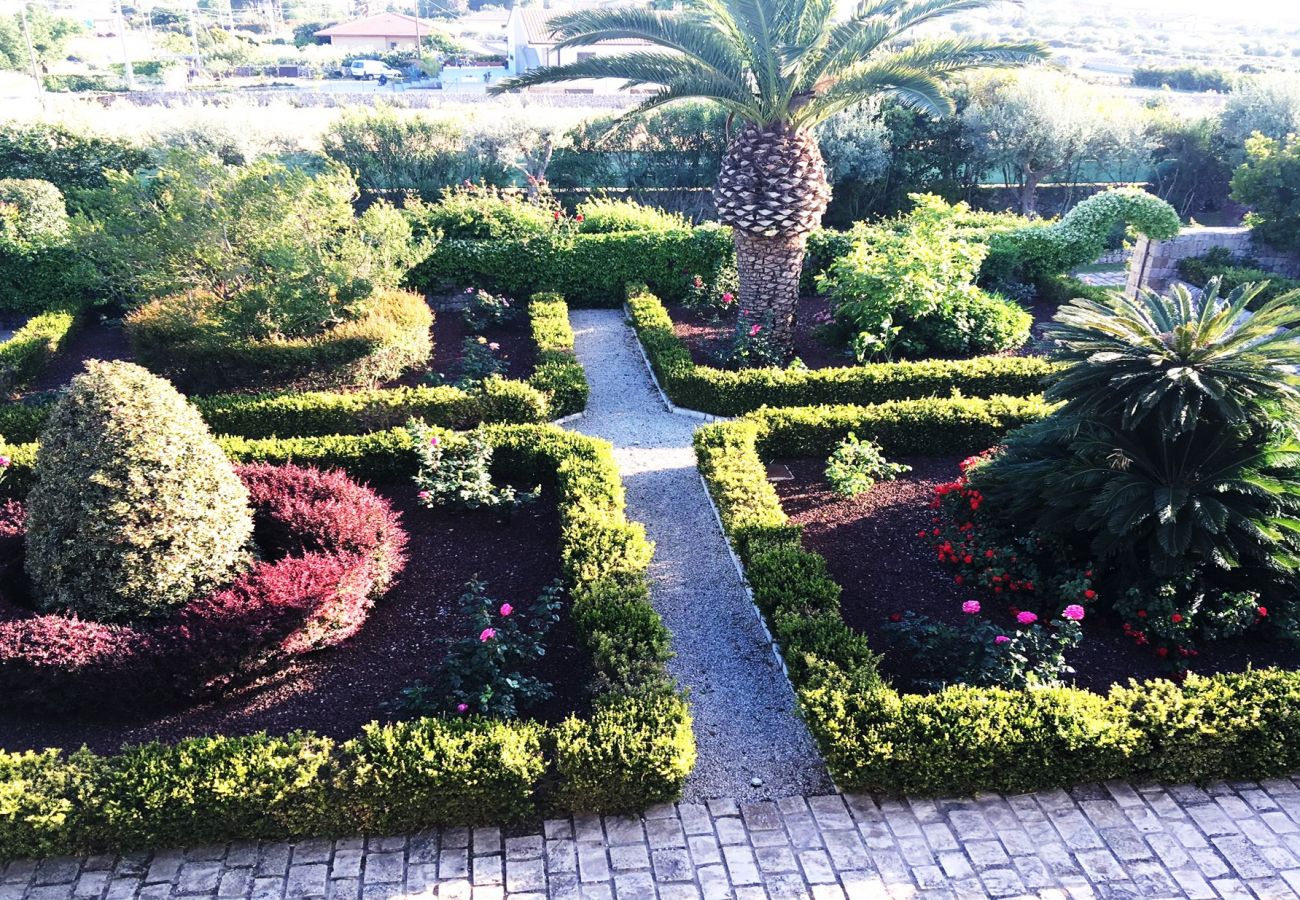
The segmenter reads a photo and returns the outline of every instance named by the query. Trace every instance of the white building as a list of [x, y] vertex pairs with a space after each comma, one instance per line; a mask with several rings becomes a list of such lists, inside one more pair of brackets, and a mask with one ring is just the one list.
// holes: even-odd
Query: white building
[[[566, 64], [595, 56], [614, 55], [648, 47], [646, 42], [634, 39], [609, 41], [586, 47], [559, 49], [555, 46], [559, 41], [550, 24], [552, 19], [581, 7], [575, 6], [556, 8], [524, 7], [516, 6], [511, 9], [507, 27], [507, 68], [511, 74], [522, 74], [541, 67]], [[532, 90], [568, 93], [613, 93], [619, 91], [624, 83], [623, 79], [593, 79], [581, 81], [567, 82]]]
[[431, 22], [400, 13], [385, 12], [358, 20], [337, 24], [314, 33], [318, 43], [328, 43], [350, 53], [377, 53], [395, 50], [415, 51], [418, 41], [439, 30], [438, 26]]

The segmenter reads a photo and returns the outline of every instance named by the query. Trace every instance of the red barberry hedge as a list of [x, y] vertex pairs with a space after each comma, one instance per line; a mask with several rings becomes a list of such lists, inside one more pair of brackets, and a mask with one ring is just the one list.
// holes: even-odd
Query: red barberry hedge
[[[44, 709], [109, 709], [193, 698], [266, 669], [291, 656], [337, 643], [358, 631], [373, 603], [404, 565], [406, 537], [387, 501], [341, 472], [282, 465], [253, 464], [237, 470], [248, 489], [255, 514], [255, 539], [263, 559], [231, 584], [192, 600], [166, 619], [143, 625], [108, 625], [61, 614], [38, 615], [16, 603], [14, 597], [0, 594], [0, 702]], [[0, 515], [0, 569], [14, 570], [14, 554], [21, 553], [22, 508], [10, 502]]]

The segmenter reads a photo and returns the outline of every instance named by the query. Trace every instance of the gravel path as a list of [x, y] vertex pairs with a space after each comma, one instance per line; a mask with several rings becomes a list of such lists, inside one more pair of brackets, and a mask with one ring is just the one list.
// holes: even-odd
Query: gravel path
[[669, 665], [672, 673], [689, 691], [699, 756], [684, 797], [689, 801], [723, 797], [752, 800], [816, 793], [830, 788], [824, 765], [805, 726], [797, 714], [792, 690], [774, 655], [731, 558], [696, 470], [691, 440], [698, 420], [668, 412], [650, 379], [632, 331], [620, 310], [582, 310], [571, 313], [577, 351], [592, 388], [587, 414], [569, 427], [611, 441], [626, 486], [630, 518], [644, 523], [657, 548], [651, 570], [653, 600], [672, 634], [676, 656]]

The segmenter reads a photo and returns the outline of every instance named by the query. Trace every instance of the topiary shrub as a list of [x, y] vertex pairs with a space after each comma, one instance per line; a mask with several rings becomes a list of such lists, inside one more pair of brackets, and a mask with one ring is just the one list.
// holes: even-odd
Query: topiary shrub
[[46, 610], [67, 610], [101, 622], [127, 621], [160, 615], [231, 579], [247, 566], [253, 522], [248, 493], [196, 410], [166, 382], [130, 363], [93, 361], [56, 406], [43, 435], [28, 503], [27, 567], [39, 605]]

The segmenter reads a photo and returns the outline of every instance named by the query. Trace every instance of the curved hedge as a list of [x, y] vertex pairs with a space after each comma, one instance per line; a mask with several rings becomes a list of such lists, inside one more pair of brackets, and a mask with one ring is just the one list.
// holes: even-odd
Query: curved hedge
[[[535, 370], [526, 382], [489, 377], [478, 390], [466, 390], [452, 386], [398, 387], [341, 392], [319, 391], [284, 391], [250, 394], [219, 394], [189, 398], [215, 433], [258, 439], [284, 435], [310, 436], [362, 434], [397, 427], [413, 417], [448, 428], [467, 429], [482, 422], [515, 423], [541, 423], [585, 410], [589, 389], [583, 369], [573, 352], [574, 336], [568, 321], [568, 306], [558, 294], [536, 294], [528, 306], [532, 337], [538, 348]], [[14, 444], [37, 440], [48, 415], [49, 401], [0, 404], [0, 436]]]
[[1111, 779], [1198, 781], [1259, 778], [1288, 774], [1300, 766], [1300, 672], [1269, 669], [1210, 676], [1190, 675], [1181, 686], [1162, 679], [1113, 688], [1105, 695], [1070, 687], [1016, 691], [958, 685], [934, 694], [902, 694], [882, 679], [866, 637], [849, 629], [839, 613], [839, 587], [829, 575], [823, 556], [803, 550], [799, 529], [789, 525], [774, 488], [767, 480], [763, 457], [825, 453], [850, 432], [881, 443], [888, 454], [931, 452], [936, 445], [957, 451], [985, 448], [999, 433], [1048, 413], [1040, 401], [992, 398], [912, 401], [859, 408], [767, 410], [736, 421], [706, 425], [696, 433], [696, 456], [727, 533], [743, 562], [756, 603], [783, 650], [802, 711], [839, 786], [844, 790], [966, 795], [981, 791], [1020, 792]]
[[765, 368], [730, 371], [695, 364], [686, 347], [673, 332], [673, 323], [659, 298], [640, 286], [629, 286], [627, 302], [632, 322], [661, 387], [673, 403], [681, 407], [720, 416], [738, 415], [764, 406], [791, 407], [831, 403], [875, 403], [958, 392], [972, 396], [1037, 394], [1056, 366], [1040, 357], [990, 356], [964, 360], [926, 360], [914, 362], [880, 363], [815, 370]]
[[[110, 625], [64, 613], [26, 614], [9, 604], [0, 626], [0, 702], [48, 711], [76, 709], [139, 708], [184, 697], [199, 696], [266, 669], [274, 662], [339, 642], [357, 632], [373, 603], [404, 564], [405, 537], [386, 501], [340, 473], [265, 464], [246, 466], [239, 471], [254, 510], [259, 547], [266, 558], [227, 586], [196, 597], [156, 624]], [[21, 541], [8, 540], [5, 549], [21, 548]]]
[[[695, 758], [688, 706], [665, 672], [670, 636], [649, 600], [646, 572], [652, 549], [641, 527], [625, 519], [623, 487], [608, 443], [548, 426], [500, 425], [488, 428], [499, 476], [553, 488], [559, 500], [563, 570], [578, 638], [591, 655], [597, 691], [591, 715], [570, 717], [551, 727], [523, 721], [430, 718], [370, 726], [346, 742], [302, 732], [281, 736], [214, 737], [132, 747], [110, 756], [56, 750], [0, 753], [0, 859], [247, 839], [401, 832], [443, 824], [497, 824], [522, 821], [542, 813], [625, 812], [676, 799]], [[224, 441], [232, 459], [342, 467], [355, 477], [411, 478], [418, 464], [406, 430], [351, 437]], [[4, 487], [21, 486], [35, 447], [8, 449], [15, 462]]]

